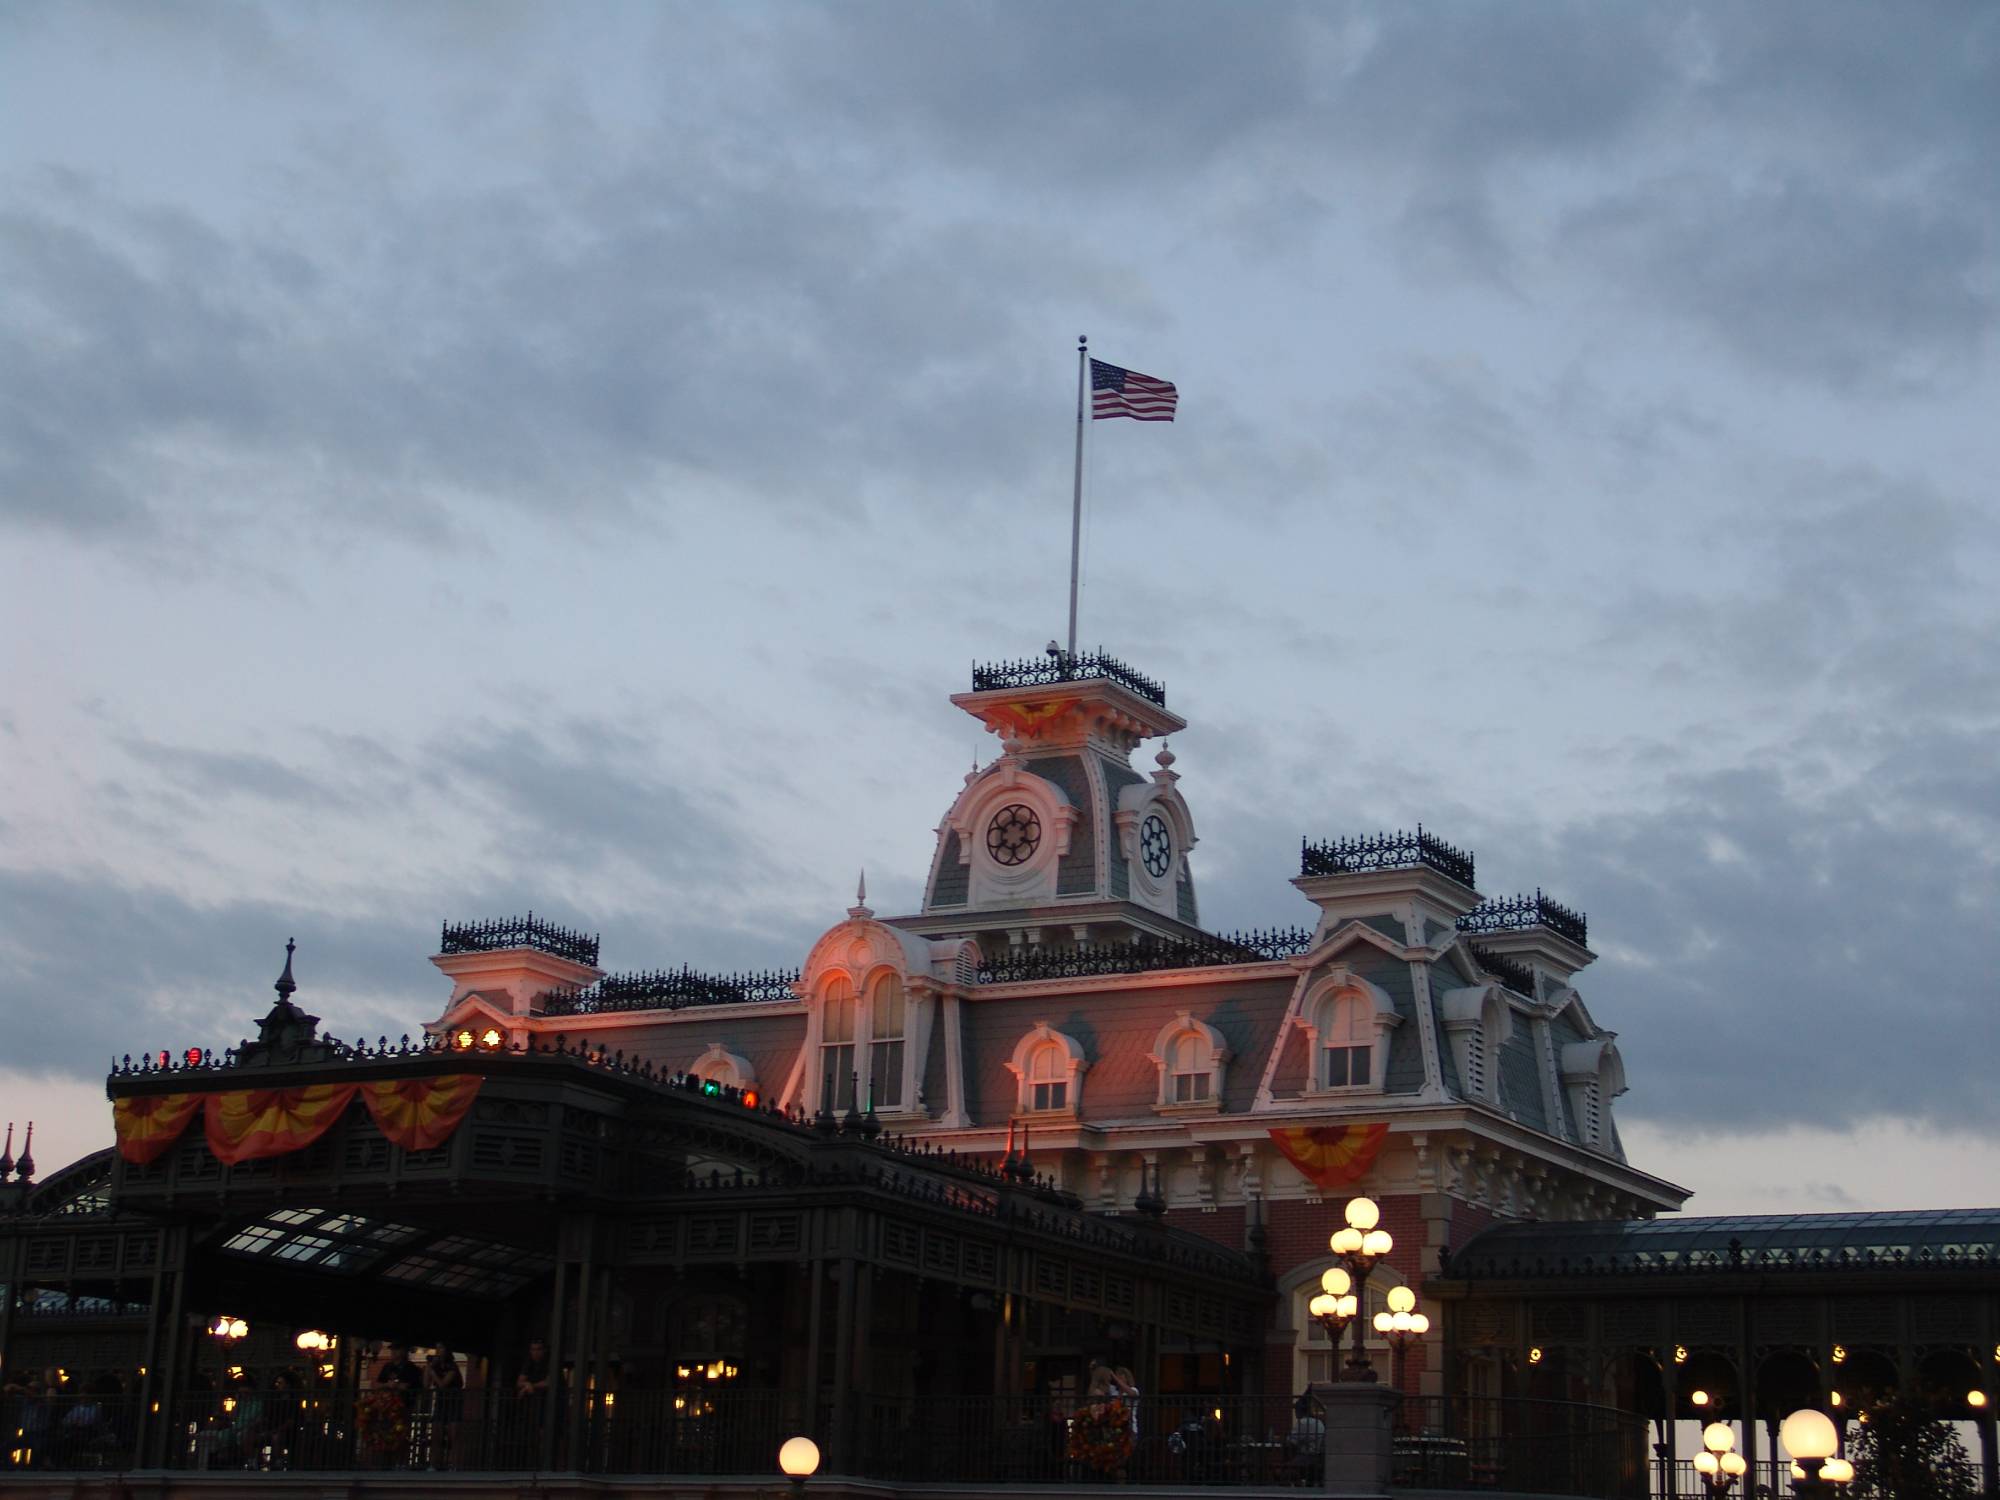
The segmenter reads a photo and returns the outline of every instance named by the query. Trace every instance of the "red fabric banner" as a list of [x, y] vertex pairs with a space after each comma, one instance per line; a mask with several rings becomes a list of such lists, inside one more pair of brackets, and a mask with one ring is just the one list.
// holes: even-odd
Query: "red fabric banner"
[[478, 1075], [447, 1075], [435, 1077], [370, 1082], [359, 1086], [363, 1104], [384, 1136], [405, 1150], [430, 1150], [445, 1141], [468, 1113], [483, 1081]]
[[1367, 1172], [1382, 1149], [1388, 1129], [1387, 1122], [1344, 1126], [1271, 1128], [1269, 1134], [1284, 1157], [1321, 1191], [1330, 1191], [1360, 1179]]
[[178, 1140], [202, 1102], [203, 1095], [192, 1093], [123, 1096], [113, 1102], [114, 1130], [119, 1153], [127, 1161], [137, 1165], [146, 1165], [158, 1159]]
[[226, 1164], [284, 1154], [307, 1147], [331, 1127], [354, 1097], [357, 1085], [316, 1084], [295, 1088], [233, 1091], [206, 1095], [205, 1130], [210, 1150]]

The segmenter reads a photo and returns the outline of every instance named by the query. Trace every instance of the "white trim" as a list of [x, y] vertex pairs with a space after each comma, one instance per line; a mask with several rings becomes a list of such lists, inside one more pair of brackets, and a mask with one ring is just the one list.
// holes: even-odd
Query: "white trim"
[[[1080, 1119], [1082, 1084], [1089, 1063], [1080, 1045], [1065, 1033], [1052, 1029], [1047, 1021], [1037, 1021], [1021, 1039], [1004, 1065], [1017, 1081], [1016, 1114], [1045, 1117]], [[1055, 1109], [1035, 1110], [1032, 1105], [1031, 1063], [1034, 1053], [1052, 1045], [1061, 1052], [1065, 1064], [1062, 1081], [1066, 1083], [1064, 1106]]]
[[[1215, 1028], [1192, 1017], [1191, 1012], [1184, 1009], [1164, 1025], [1156, 1035], [1149, 1057], [1157, 1073], [1156, 1110], [1179, 1114], [1215, 1113], [1220, 1111], [1226, 1064], [1230, 1055], [1225, 1040]], [[1182, 1037], [1198, 1037], [1210, 1050], [1208, 1098], [1197, 1101], [1179, 1101], [1172, 1098], [1173, 1074], [1170, 1068], [1170, 1051]]]

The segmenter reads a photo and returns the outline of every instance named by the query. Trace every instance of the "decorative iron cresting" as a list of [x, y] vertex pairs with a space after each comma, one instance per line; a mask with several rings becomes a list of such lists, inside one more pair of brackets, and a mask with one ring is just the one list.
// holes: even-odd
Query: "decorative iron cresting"
[[1517, 993], [1530, 997], [1534, 996], [1534, 975], [1530, 967], [1508, 957], [1469, 943], [1465, 946], [1468, 953], [1483, 972], [1498, 980]]
[[802, 975], [796, 970], [724, 975], [706, 975], [685, 966], [678, 970], [661, 970], [609, 975], [586, 988], [548, 991], [542, 999], [545, 1015], [576, 1015], [658, 1009], [671, 1010], [699, 1006], [786, 1001], [796, 999], [793, 988]]
[[1039, 946], [1004, 952], [981, 961], [976, 972], [976, 983], [987, 985], [1269, 962], [1297, 956], [1310, 950], [1313, 933], [1308, 927], [1211, 935], [1199, 940], [1145, 940], [1123, 943]]
[[512, 918], [482, 922], [443, 924], [440, 952], [444, 954], [484, 953], [511, 948], [529, 948], [593, 967], [597, 965], [600, 938], [536, 919], [531, 911], [525, 918]]
[[1166, 700], [1165, 686], [1101, 651], [1074, 655], [1055, 649], [1042, 658], [973, 665], [972, 684], [974, 692], [1102, 679], [1112, 681], [1164, 708]]
[[1469, 933], [1496, 933], [1542, 926], [1582, 946], [1587, 946], [1587, 923], [1585, 915], [1548, 898], [1538, 889], [1532, 897], [1521, 895], [1510, 898], [1488, 901], [1458, 919], [1459, 931]]
[[1475, 861], [1472, 852], [1459, 850], [1418, 826], [1414, 834], [1402, 832], [1328, 840], [1317, 844], [1302, 840], [1301, 875], [1309, 877], [1422, 866], [1430, 868], [1468, 887], [1475, 886]]

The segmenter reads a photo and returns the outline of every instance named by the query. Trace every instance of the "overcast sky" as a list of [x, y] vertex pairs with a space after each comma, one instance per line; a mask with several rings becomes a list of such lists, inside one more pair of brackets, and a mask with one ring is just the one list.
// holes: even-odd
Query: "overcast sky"
[[1599, 960], [1579, 986], [1629, 1063], [1620, 1114], [1635, 1163], [1697, 1189], [1693, 1210], [1919, 1207], [2000, 1200], [1997, 541], [2000, 11], [1977, 5], [521, 5], [475, 4], [9, 6], [0, 16], [0, 757], [0, 1118], [37, 1113], [43, 1170], [108, 1136], [100, 1077], [113, 1053], [238, 1039], [296, 935], [301, 996], [338, 1033], [414, 1030], [448, 994], [427, 962], [440, 921], [534, 911], [602, 933], [608, 967], [793, 965], [850, 901], [859, 866], [882, 913], [915, 909], [936, 826], [982, 736], [949, 702], [974, 659], [1032, 654], [1064, 625], [1076, 335], [1105, 358], [1179, 383], [1178, 422], [1092, 424], [1081, 634], [1168, 684], [1208, 926], [1302, 923], [1297, 840], [1417, 823], [1475, 851], [1487, 895], [1542, 888], [1588, 913]]

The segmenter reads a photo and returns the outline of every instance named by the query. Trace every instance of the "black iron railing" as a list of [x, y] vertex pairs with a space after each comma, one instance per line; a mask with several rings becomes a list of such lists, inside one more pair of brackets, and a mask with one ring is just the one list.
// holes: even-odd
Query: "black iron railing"
[[[783, 1439], [810, 1428], [848, 1475], [888, 1482], [1072, 1486], [1117, 1481], [1178, 1487], [1318, 1486], [1327, 1429], [1317, 1414], [1296, 1415], [1290, 1398], [1200, 1394], [1142, 1395], [1133, 1407], [1060, 1396], [965, 1397], [855, 1395], [841, 1417], [824, 1397], [813, 1415], [798, 1396], [693, 1381], [665, 1389], [587, 1392], [574, 1422], [566, 1390], [552, 1419], [545, 1399], [517, 1396], [509, 1383], [459, 1393], [339, 1390], [319, 1383], [273, 1389], [271, 1380], [149, 1404], [105, 1376], [107, 1394], [7, 1397], [0, 1410], [10, 1442], [0, 1449], [0, 1469], [70, 1472], [161, 1466], [174, 1472], [526, 1472], [772, 1477]], [[1649, 1483], [1644, 1419], [1606, 1408], [1547, 1401], [1409, 1397], [1398, 1408], [1392, 1443], [1392, 1485], [1427, 1490], [1476, 1490], [1641, 1500]]]
[[1311, 928], [1252, 930], [1188, 940], [1145, 940], [1123, 943], [1039, 946], [1002, 952], [980, 962], [974, 975], [977, 984], [984, 985], [1270, 962], [1309, 952], [1313, 935]]
[[1057, 684], [1074, 681], [1109, 680], [1164, 708], [1165, 686], [1101, 651], [1076, 655], [1055, 650], [1042, 657], [972, 666], [973, 691], [982, 691]]
[[1533, 970], [1528, 966], [1506, 956], [1469, 943], [1468, 950], [1475, 963], [1487, 974], [1498, 980], [1517, 993], [1531, 997], [1535, 995]]
[[1472, 852], [1459, 850], [1418, 826], [1414, 834], [1404, 832], [1328, 840], [1316, 844], [1302, 840], [1301, 875], [1308, 877], [1422, 866], [1430, 868], [1468, 887], [1475, 886], [1475, 860]]
[[457, 924], [443, 923], [440, 952], [444, 954], [482, 953], [512, 948], [529, 948], [595, 968], [598, 959], [600, 938], [536, 919], [531, 911], [526, 917]]
[[796, 999], [793, 987], [802, 975], [796, 970], [724, 975], [703, 974], [685, 966], [678, 970], [662, 970], [610, 975], [585, 988], [552, 990], [543, 996], [542, 1007], [545, 1015], [577, 1015], [657, 1009], [674, 1010], [697, 1006], [786, 1001]]
[[1538, 889], [1532, 897], [1522, 895], [1485, 902], [1458, 919], [1458, 930], [1467, 933], [1498, 933], [1542, 926], [1582, 946], [1587, 946], [1587, 923], [1585, 915], [1548, 898]]

